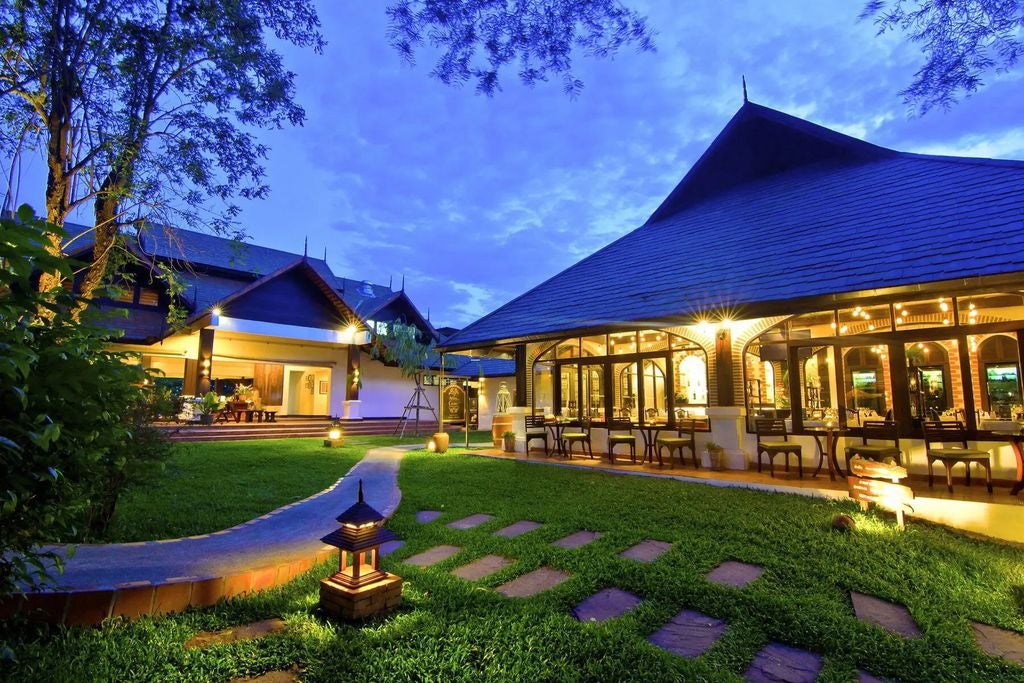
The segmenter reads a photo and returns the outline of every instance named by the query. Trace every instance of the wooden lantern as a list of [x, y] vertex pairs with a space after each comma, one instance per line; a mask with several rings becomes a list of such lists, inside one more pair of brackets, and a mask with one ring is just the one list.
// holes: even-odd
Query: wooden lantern
[[321, 539], [324, 543], [339, 548], [339, 571], [320, 582], [320, 607], [329, 615], [348, 620], [360, 620], [391, 611], [401, 602], [402, 578], [379, 569], [380, 545], [396, 538], [394, 534], [382, 527], [383, 516], [364, 501], [362, 483], [360, 479], [358, 501], [336, 518], [341, 527]]

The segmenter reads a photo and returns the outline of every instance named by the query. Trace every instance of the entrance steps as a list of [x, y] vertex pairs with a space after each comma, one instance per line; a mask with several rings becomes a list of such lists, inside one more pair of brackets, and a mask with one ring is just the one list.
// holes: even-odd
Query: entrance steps
[[[172, 442], [203, 442], [236, 440], [325, 437], [332, 420], [327, 417], [285, 417], [277, 417], [277, 422], [266, 423], [228, 422], [205, 426], [196, 424], [177, 424], [157, 425], [161, 429], [167, 431]], [[342, 421], [345, 436], [374, 435], [392, 435], [402, 422], [398, 417]], [[427, 436], [436, 430], [436, 423], [420, 421], [420, 435]], [[405, 435], [412, 436], [415, 432], [415, 425], [411, 420], [406, 426]]]

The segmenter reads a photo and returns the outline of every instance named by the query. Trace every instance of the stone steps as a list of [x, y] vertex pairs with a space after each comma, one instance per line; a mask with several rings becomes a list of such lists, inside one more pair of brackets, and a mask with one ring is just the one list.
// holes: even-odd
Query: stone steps
[[[281, 417], [274, 423], [259, 423], [231, 422], [212, 425], [160, 425], [159, 428], [169, 432], [171, 441], [180, 442], [204, 442], [257, 439], [306, 438], [324, 437], [331, 423], [328, 418], [294, 418]], [[392, 435], [401, 424], [401, 420], [394, 418], [384, 418], [347, 421], [343, 421], [345, 436], [376, 435]], [[420, 436], [426, 436], [436, 430], [436, 423], [420, 422]], [[405, 435], [412, 436], [415, 432], [415, 426], [411, 423], [406, 425]]]

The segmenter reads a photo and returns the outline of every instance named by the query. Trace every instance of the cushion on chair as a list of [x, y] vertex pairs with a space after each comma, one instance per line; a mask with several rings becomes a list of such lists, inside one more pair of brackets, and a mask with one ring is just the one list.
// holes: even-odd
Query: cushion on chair
[[798, 451], [802, 449], [801, 445], [793, 442], [784, 441], [762, 442], [758, 441], [758, 448], [765, 451], [772, 450], [783, 450]]
[[693, 442], [689, 438], [671, 437], [659, 437], [656, 441], [657, 444], [664, 445], [689, 445]]
[[953, 448], [932, 448], [927, 451], [928, 457], [943, 458], [980, 459], [990, 459], [990, 452], [971, 449]]
[[572, 432], [565, 432], [561, 435], [563, 439], [586, 439], [590, 436], [581, 432], [580, 433]]
[[635, 442], [635, 437], [632, 435], [609, 435], [607, 440], [611, 443], [626, 443]]

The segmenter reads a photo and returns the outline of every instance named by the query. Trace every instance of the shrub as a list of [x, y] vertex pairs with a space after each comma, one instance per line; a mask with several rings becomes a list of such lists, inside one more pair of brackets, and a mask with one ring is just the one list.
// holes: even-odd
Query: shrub
[[35, 218], [28, 207], [21, 207], [16, 219], [0, 218], [0, 597], [14, 592], [21, 585], [34, 589], [52, 578], [47, 570], [52, 563], [60, 571], [60, 558], [39, 548], [41, 543], [86, 538], [107, 526], [121, 491], [133, 479], [159, 463], [170, 447], [147, 423], [155, 404], [154, 390], [146, 372], [132, 355], [106, 349], [110, 331], [96, 324], [94, 307], [87, 308], [78, 322], [71, 316], [78, 297], [61, 288], [37, 292], [35, 274], [46, 270], [70, 277], [72, 264], [62, 256], [48, 253], [43, 245], [62, 231]]

